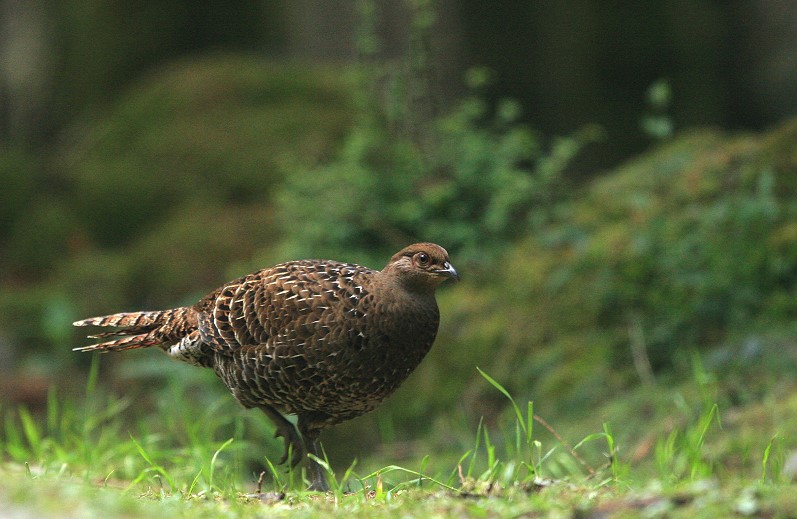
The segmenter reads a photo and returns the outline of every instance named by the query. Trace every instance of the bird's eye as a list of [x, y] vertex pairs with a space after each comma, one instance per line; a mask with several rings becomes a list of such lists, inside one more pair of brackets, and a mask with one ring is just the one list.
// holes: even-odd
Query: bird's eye
[[423, 252], [416, 254], [416, 257], [419, 265], [422, 266], [426, 266], [428, 265], [430, 260], [429, 255]]

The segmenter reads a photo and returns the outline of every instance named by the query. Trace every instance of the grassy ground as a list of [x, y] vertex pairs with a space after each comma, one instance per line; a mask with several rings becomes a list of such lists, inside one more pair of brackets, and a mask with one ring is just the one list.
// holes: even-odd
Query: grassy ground
[[[358, 463], [336, 470], [332, 492], [321, 494], [302, 491], [301, 472], [289, 473], [260, 456], [252, 439], [271, 433], [267, 424], [247, 414], [228, 413], [230, 401], [183, 398], [179, 405], [166, 405], [154, 415], [138, 419], [130, 400], [98, 389], [95, 363], [84, 395], [62, 397], [53, 392], [41, 418], [23, 409], [6, 409], [2, 442], [4, 458], [0, 470], [0, 506], [4, 517], [199, 517], [323, 516], [546, 517], [797, 517], [797, 486], [794, 482], [797, 415], [797, 383], [771, 379], [758, 390], [751, 386], [742, 394], [729, 376], [722, 380], [697, 369], [692, 381], [639, 388], [608, 403], [581, 419], [560, 422], [535, 416], [532, 404], [515, 402], [497, 381], [484, 374], [485, 381], [507, 397], [507, 416], [498, 426], [477, 425], [470, 448], [460, 453], [433, 452], [401, 467], [390, 465], [360, 473]], [[268, 468], [258, 491], [256, 466]]]

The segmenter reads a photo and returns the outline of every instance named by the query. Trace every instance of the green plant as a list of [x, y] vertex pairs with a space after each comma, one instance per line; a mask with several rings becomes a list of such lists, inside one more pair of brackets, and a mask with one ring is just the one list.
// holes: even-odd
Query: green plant
[[718, 406], [715, 404], [704, 410], [696, 423], [691, 423], [683, 429], [674, 429], [664, 438], [659, 441], [656, 446], [656, 458], [661, 477], [666, 480], [676, 481], [686, 477], [692, 480], [702, 479], [710, 476], [714, 473], [712, 461], [706, 455], [704, 448], [706, 435], [711, 425], [715, 422], [721, 427]]
[[388, 68], [374, 59], [379, 43], [373, 32], [377, 15], [373, 2], [360, 2], [361, 29], [358, 38], [362, 61], [358, 71], [359, 83], [355, 97], [359, 100], [357, 123], [345, 138], [341, 151], [327, 164], [308, 168], [298, 165], [282, 185], [277, 196], [280, 217], [285, 230], [280, 257], [304, 257], [309, 254], [346, 255], [376, 259], [397, 245], [421, 240], [441, 243], [463, 260], [493, 261], [515, 241], [550, 221], [554, 207], [566, 197], [564, 171], [585, 145], [601, 136], [598, 129], [590, 126], [570, 136], [556, 139], [550, 145], [520, 121], [521, 107], [513, 100], [502, 100], [493, 108], [482, 97], [490, 75], [484, 68], [474, 68], [465, 75], [470, 94], [447, 114], [438, 117], [428, 79], [430, 63], [428, 36], [433, 27], [434, 14], [431, 1], [409, 2], [413, 19], [408, 54]]
[[672, 90], [669, 82], [665, 79], [658, 79], [649, 86], [646, 93], [646, 99], [648, 107], [648, 112], [642, 118], [640, 124], [644, 132], [653, 139], [661, 140], [671, 138], [674, 132], [674, 124], [671, 115], [668, 113], [671, 108], [672, 98]]
[[349, 134], [337, 159], [328, 165], [313, 169], [300, 168], [286, 179], [278, 196], [279, 212], [285, 223], [284, 255], [300, 257], [315, 251], [373, 257], [396, 244], [422, 239], [443, 243], [462, 258], [493, 259], [512, 242], [548, 221], [554, 206], [564, 197], [563, 171], [581, 147], [592, 138], [588, 132], [557, 140], [549, 151], [543, 151], [539, 138], [516, 121], [518, 107], [508, 101], [501, 105], [491, 121], [484, 103], [472, 97], [450, 115], [437, 121], [428, 140], [436, 145], [423, 147], [409, 139], [392, 133], [369, 118]]

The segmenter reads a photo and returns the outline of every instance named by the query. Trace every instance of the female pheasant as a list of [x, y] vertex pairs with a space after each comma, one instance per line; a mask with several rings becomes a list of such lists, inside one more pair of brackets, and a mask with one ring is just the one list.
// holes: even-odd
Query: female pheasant
[[[192, 306], [159, 311], [121, 313], [77, 321], [74, 326], [98, 326], [119, 328], [88, 337], [107, 341], [74, 350], [108, 352], [157, 346], [173, 358], [213, 370], [243, 406], [262, 409], [276, 425], [276, 435], [284, 438], [286, 450], [281, 463], [292, 453], [290, 463], [295, 466], [309, 453], [319, 457], [317, 442], [321, 430], [373, 410], [407, 378], [431, 348], [439, 325], [439, 313], [434, 290], [446, 279], [460, 279], [445, 249], [433, 243], [416, 243], [397, 252], [380, 272], [359, 265], [325, 260], [304, 260], [288, 262], [244, 276], [220, 287]], [[307, 459], [311, 490], [325, 491], [329, 489], [323, 469], [311, 458]], [[283, 414], [297, 414], [299, 432]]]

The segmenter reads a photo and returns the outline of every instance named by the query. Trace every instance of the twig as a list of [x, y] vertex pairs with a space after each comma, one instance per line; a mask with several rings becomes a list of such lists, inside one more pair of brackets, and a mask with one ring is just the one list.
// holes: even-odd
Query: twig
[[590, 477], [594, 476], [596, 473], [594, 469], [581, 457], [569, 443], [556, 432], [554, 428], [547, 423], [543, 418], [536, 414], [534, 414], [533, 419], [539, 423], [551, 433], [570, 453], [589, 473]]
[[630, 313], [629, 320], [628, 331], [633, 361], [635, 369], [643, 384], [650, 386], [655, 385], [655, 380], [649, 358], [647, 352], [644, 331], [642, 327], [640, 318], [634, 313]]
[[262, 471], [259, 476], [257, 482], [257, 492], [258, 494], [262, 493], [262, 486], [266, 473], [266, 471]]

